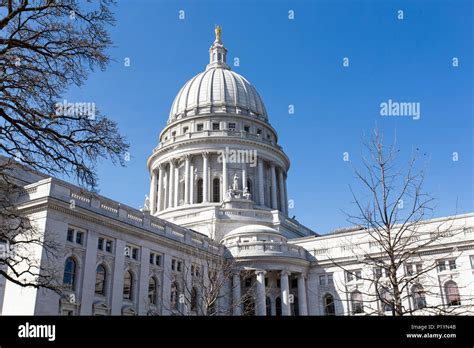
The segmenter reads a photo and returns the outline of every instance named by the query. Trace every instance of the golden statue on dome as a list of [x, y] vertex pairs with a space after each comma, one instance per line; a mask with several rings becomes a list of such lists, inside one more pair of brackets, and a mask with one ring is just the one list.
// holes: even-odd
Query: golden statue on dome
[[217, 25], [215, 25], [215, 29], [216, 41], [219, 42], [221, 41], [220, 36], [221, 36], [222, 28], [221, 26]]

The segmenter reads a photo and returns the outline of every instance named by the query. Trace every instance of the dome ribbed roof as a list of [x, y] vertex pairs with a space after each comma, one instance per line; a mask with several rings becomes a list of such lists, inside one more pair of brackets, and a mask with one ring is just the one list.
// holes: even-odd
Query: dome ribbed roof
[[193, 115], [215, 113], [222, 113], [243, 114], [267, 120], [267, 114], [263, 103], [257, 91], [245, 78], [238, 74], [227, 69], [218, 67], [209, 69], [197, 75], [188, 81], [181, 89], [175, 98], [170, 112], [169, 123], [182, 117]]
[[169, 117], [168, 123], [189, 116], [216, 113], [214, 114], [227, 113], [241, 115], [246, 115], [267, 121], [267, 115], [265, 107], [256, 89], [242, 76], [232, 71], [226, 63], [226, 55], [227, 51], [218, 37], [210, 49], [210, 62], [205, 71], [200, 73], [185, 83], [178, 93], [173, 102]]

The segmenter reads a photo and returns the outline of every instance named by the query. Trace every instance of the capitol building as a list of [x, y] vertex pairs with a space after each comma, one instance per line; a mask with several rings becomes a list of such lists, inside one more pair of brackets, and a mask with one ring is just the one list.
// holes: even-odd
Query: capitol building
[[[393, 315], [389, 306], [366, 295], [374, 290], [367, 279], [378, 272], [363, 263], [360, 256], [380, 252], [365, 229], [355, 227], [319, 234], [289, 216], [287, 182], [290, 160], [279, 143], [279, 136], [272, 126], [263, 101], [256, 88], [244, 77], [231, 70], [227, 62], [227, 50], [222, 43], [220, 27], [216, 27], [216, 39], [209, 50], [209, 63], [204, 70], [187, 81], [177, 94], [172, 104], [168, 119], [147, 162], [150, 180], [148, 197], [142, 209], [136, 209], [61, 180], [38, 173], [19, 171], [17, 178], [25, 189], [18, 199], [18, 207], [32, 219], [45, 238], [53, 238], [61, 247], [59, 255], [53, 261], [41, 247], [31, 251], [43, 264], [55, 267], [58, 280], [64, 287], [62, 295], [46, 289], [23, 288], [0, 277], [0, 314], [5, 315], [255, 315], [263, 316], [334, 315]], [[412, 309], [437, 306], [472, 312], [474, 288], [474, 213], [424, 221], [412, 243], [417, 243], [448, 220], [454, 233], [447, 233], [442, 243], [431, 245], [399, 272], [405, 272], [411, 267], [421, 269], [434, 260], [439, 265], [425, 273], [434, 282], [423, 290], [419, 284], [405, 290], [404, 307]]]

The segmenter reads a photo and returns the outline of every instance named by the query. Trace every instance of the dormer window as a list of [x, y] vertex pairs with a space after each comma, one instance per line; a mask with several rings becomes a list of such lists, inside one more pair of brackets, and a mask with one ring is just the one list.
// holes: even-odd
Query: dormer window
[[228, 123], [228, 129], [231, 130], [235, 130], [236, 126], [236, 124], [234, 123]]

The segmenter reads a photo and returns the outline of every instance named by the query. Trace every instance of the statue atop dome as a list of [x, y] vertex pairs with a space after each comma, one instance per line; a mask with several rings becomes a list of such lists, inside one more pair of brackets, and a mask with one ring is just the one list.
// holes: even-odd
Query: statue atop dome
[[221, 42], [220, 35], [221, 37], [222, 27], [218, 25], [215, 25], [215, 30], [216, 40], [214, 41], [218, 42]]

